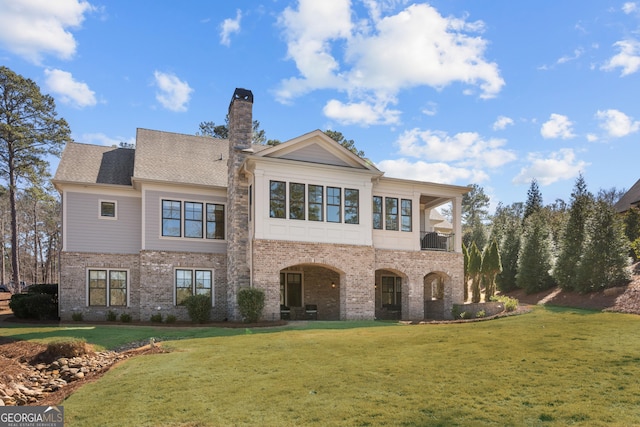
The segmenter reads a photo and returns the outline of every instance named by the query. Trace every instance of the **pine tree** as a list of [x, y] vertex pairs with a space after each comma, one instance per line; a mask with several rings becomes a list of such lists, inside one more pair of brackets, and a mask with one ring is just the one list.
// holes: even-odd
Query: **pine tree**
[[554, 286], [554, 281], [550, 273], [551, 267], [551, 236], [543, 215], [535, 213], [526, 218], [525, 222], [522, 246], [519, 256], [519, 262], [518, 271], [516, 279], [518, 287], [523, 289], [528, 293], [533, 293], [547, 289]]
[[464, 297], [463, 301], [467, 302], [468, 298], [468, 293], [469, 271], [469, 252], [467, 247], [463, 242], [462, 246], [464, 267], [464, 276], [463, 283]]
[[611, 205], [601, 200], [596, 203], [594, 211], [586, 227], [588, 237], [585, 242], [583, 254], [577, 270], [576, 290], [582, 292], [589, 292], [621, 284], [629, 279], [629, 273], [627, 269], [629, 260], [628, 255], [629, 248], [622, 221]]
[[560, 252], [554, 270], [554, 278], [562, 289], [571, 290], [575, 290], [576, 287], [578, 266], [583, 252], [586, 235], [586, 225], [594, 202], [593, 197], [587, 190], [587, 186], [581, 173], [576, 181], [571, 197], [572, 198], [569, 213], [569, 218], [561, 240]]
[[492, 231], [492, 236], [499, 244], [500, 255], [502, 266], [502, 272], [496, 276], [496, 286], [500, 291], [507, 292], [517, 288], [516, 279], [518, 268], [518, 259], [521, 245], [522, 225], [522, 203], [515, 203], [507, 207], [500, 206], [496, 209], [496, 213], [494, 217], [494, 228]]
[[502, 268], [498, 246], [495, 238], [486, 248], [483, 255], [482, 260], [481, 270], [485, 286], [485, 301], [489, 301], [495, 295], [496, 289], [496, 277], [502, 270]]
[[[640, 208], [635, 208], [631, 207], [625, 214], [624, 218], [625, 230], [625, 234], [628, 240], [631, 244], [638, 245], [635, 242], [639, 241], [640, 237]], [[634, 259], [636, 262], [640, 257], [636, 252], [637, 251], [631, 250], [630, 254]]]
[[472, 299], [471, 300], [472, 303], [479, 303], [481, 298], [480, 284], [481, 278], [482, 254], [474, 242], [469, 251], [469, 273], [471, 280]]
[[527, 193], [527, 200], [525, 204], [523, 219], [523, 223], [527, 218], [533, 214], [538, 212], [542, 209], [543, 205], [543, 201], [541, 193], [536, 179], [534, 178], [531, 182], [530, 188]]

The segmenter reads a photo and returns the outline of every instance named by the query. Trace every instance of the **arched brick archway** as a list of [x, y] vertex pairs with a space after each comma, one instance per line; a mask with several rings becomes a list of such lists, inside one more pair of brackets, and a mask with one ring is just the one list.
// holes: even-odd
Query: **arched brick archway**
[[443, 272], [438, 271], [434, 272], [431, 272], [425, 275], [423, 280], [424, 292], [424, 317], [427, 319], [444, 319], [448, 317], [444, 310], [445, 310], [445, 291], [447, 287], [451, 287], [451, 277]]
[[280, 304], [283, 310], [289, 312], [283, 316], [292, 320], [340, 320], [341, 271], [323, 264], [304, 263], [288, 266], [280, 270]]

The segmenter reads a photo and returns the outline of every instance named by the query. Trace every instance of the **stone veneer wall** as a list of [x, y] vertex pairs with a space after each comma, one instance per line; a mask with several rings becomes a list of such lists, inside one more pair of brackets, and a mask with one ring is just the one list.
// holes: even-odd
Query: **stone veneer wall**
[[[263, 314], [265, 321], [279, 318], [280, 293], [279, 276], [281, 270], [298, 265], [325, 267], [340, 275], [340, 282], [336, 289], [339, 293], [340, 320], [374, 319], [374, 252], [372, 247], [364, 246], [326, 244], [269, 240], [254, 240], [253, 245], [253, 286], [265, 290], [265, 308]], [[314, 281], [319, 283], [321, 279], [317, 277], [318, 271], [310, 270]], [[327, 273], [326, 280], [330, 283], [335, 274]]]
[[434, 272], [443, 272], [449, 279], [445, 281], [444, 294], [444, 317], [450, 318], [452, 305], [463, 303], [463, 279], [464, 275], [463, 264], [463, 257], [462, 253], [431, 251], [402, 251], [375, 249], [375, 261], [376, 269], [383, 269], [398, 272], [403, 277], [402, 298], [402, 318], [407, 320], [424, 319], [424, 277], [428, 274]]
[[[140, 258], [138, 254], [111, 254], [62, 252], [60, 261], [61, 269], [60, 273], [59, 296], [60, 318], [64, 321], [72, 320], [72, 313], [81, 313], [84, 320], [95, 321], [105, 321], [108, 311], [113, 311], [119, 314], [124, 313], [130, 314], [135, 321], [139, 319], [138, 307], [140, 299], [139, 280], [139, 270]], [[129, 271], [129, 307], [87, 307], [87, 269], [125, 269]]]

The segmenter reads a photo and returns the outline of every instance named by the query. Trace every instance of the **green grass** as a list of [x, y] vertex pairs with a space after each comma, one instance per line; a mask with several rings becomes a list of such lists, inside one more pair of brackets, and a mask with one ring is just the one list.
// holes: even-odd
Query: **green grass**
[[[63, 403], [67, 426], [210, 426], [228, 425], [481, 426], [619, 426], [640, 425], [640, 316], [553, 308], [537, 308], [530, 314], [476, 323], [412, 326], [377, 323], [325, 322], [311, 323], [306, 329], [252, 330], [224, 330], [205, 328], [172, 331], [186, 339], [165, 342], [171, 353], [137, 357], [113, 368], [101, 380], [84, 386]], [[172, 328], [130, 328], [121, 334], [131, 337], [152, 331], [158, 336], [170, 334]], [[15, 328], [20, 335], [42, 340], [55, 331]], [[94, 330], [78, 330], [101, 335]], [[91, 336], [80, 334], [92, 343]], [[102, 337], [103, 344], [113, 341]]]

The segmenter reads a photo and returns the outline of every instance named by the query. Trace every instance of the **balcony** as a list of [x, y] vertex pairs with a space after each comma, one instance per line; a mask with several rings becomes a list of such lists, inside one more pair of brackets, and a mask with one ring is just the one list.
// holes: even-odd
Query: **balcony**
[[421, 232], [421, 250], [440, 251], [446, 252], [450, 252], [454, 251], [454, 233], [448, 234], [436, 232]]

